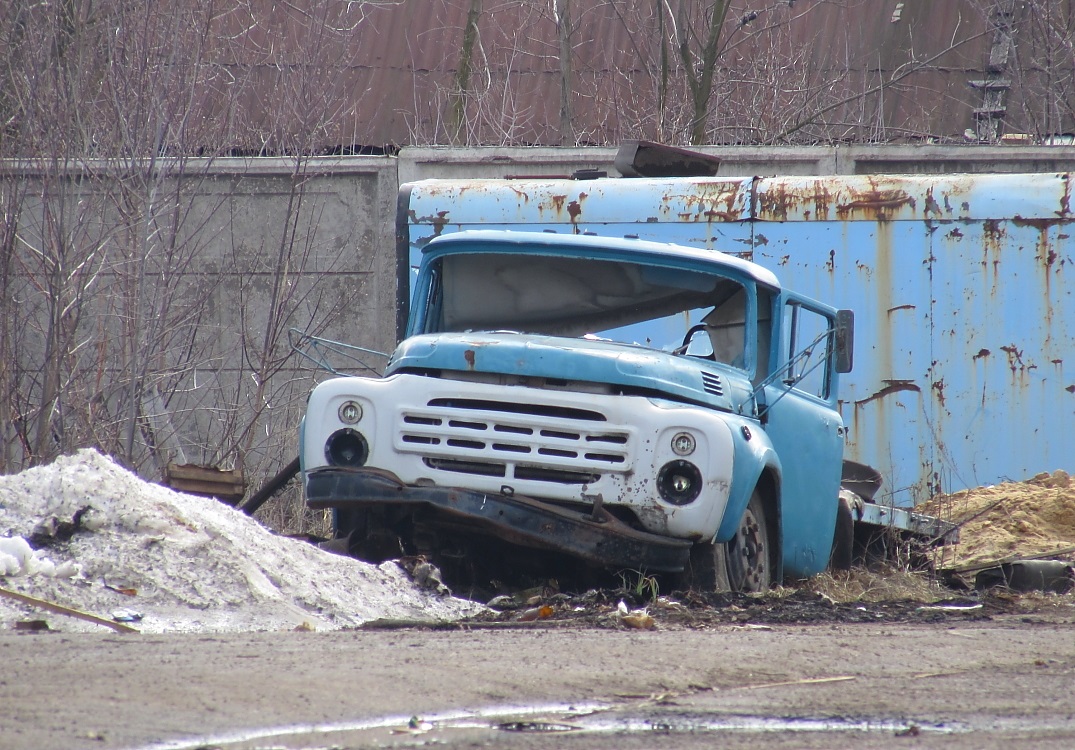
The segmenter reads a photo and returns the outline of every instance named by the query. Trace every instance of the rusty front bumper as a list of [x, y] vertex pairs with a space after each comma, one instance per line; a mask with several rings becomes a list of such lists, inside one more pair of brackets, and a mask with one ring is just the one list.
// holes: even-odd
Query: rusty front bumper
[[610, 568], [628, 568], [656, 572], [675, 572], [683, 570], [689, 556], [691, 541], [666, 537], [634, 529], [599, 507], [592, 513], [583, 513], [522, 496], [485, 493], [458, 488], [406, 486], [390, 473], [372, 469], [325, 468], [308, 472], [305, 480], [307, 504], [313, 508], [352, 508], [366, 506], [411, 506], [428, 508], [451, 517], [456, 523], [462, 518], [477, 531], [522, 546], [549, 550], [574, 556], [593, 564]]

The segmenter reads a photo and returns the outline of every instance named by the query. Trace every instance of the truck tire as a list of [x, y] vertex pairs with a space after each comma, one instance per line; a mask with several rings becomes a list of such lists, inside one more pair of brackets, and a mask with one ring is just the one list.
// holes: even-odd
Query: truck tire
[[727, 543], [697, 543], [692, 547], [687, 568], [678, 580], [679, 587], [706, 592], [725, 592], [730, 591], [747, 593], [765, 591], [771, 586], [771, 571], [769, 549], [769, 539], [761, 496], [755, 491], [744, 513], [735, 536]]
[[829, 564], [830, 571], [846, 571], [851, 569], [853, 564], [854, 544], [854, 517], [851, 506], [842, 491], [838, 499], [838, 507], [834, 535]]
[[732, 591], [728, 575], [726, 544], [713, 542], [699, 543], [693, 545], [687, 567], [677, 580], [677, 587], [706, 593], [713, 592], [722, 593]]
[[732, 591], [749, 593], [767, 591], [772, 583], [770, 546], [767, 522], [761, 497], [756, 490], [752, 495], [742, 517], [736, 534], [727, 544], [727, 573]]

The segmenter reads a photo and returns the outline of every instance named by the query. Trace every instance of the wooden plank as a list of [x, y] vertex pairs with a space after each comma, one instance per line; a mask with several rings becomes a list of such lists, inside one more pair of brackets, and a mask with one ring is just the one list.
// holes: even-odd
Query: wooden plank
[[233, 504], [242, 499], [246, 490], [245, 480], [241, 470], [226, 470], [189, 464], [168, 464], [166, 471], [165, 482], [171, 489], [192, 494], [215, 497]]
[[127, 633], [138, 633], [138, 630], [130, 626], [89, 613], [63, 606], [58, 604], [17, 592], [0, 588], [0, 595], [14, 600], [60, 614], [73, 617], [110, 628], [118, 632]]

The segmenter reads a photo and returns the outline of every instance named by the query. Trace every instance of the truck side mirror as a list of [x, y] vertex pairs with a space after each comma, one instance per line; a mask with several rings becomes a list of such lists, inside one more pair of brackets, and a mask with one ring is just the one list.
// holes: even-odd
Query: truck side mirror
[[846, 309], [836, 311], [835, 323], [834, 346], [836, 362], [836, 372], [841, 373], [847, 373], [852, 370], [853, 362], [854, 336], [854, 311]]

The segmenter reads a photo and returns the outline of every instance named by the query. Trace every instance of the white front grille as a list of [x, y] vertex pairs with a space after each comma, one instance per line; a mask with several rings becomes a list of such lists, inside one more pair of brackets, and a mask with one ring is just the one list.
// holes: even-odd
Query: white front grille
[[624, 473], [631, 469], [631, 432], [623, 426], [610, 425], [604, 415], [597, 411], [575, 407], [460, 398], [438, 398], [430, 401], [425, 407], [407, 408], [399, 412], [396, 433], [398, 451], [420, 455], [428, 467], [442, 471], [565, 484], [584, 484], [593, 482], [606, 472]]

